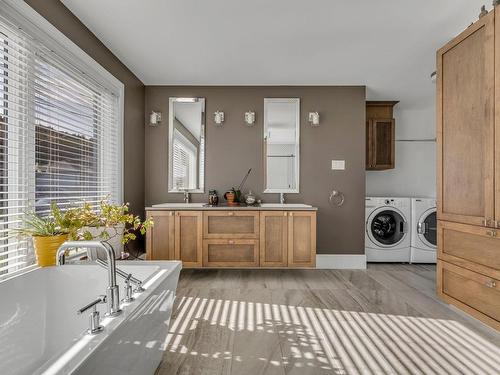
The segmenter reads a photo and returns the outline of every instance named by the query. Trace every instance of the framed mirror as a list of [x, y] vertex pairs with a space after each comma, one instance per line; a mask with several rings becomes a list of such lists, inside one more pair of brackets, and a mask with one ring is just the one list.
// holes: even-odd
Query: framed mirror
[[300, 149], [299, 145], [300, 135], [300, 99], [296, 98], [264, 98], [264, 142], [265, 164], [265, 188], [264, 193], [299, 193], [299, 173]]
[[169, 98], [169, 133], [168, 192], [171, 193], [187, 191], [197, 193], [204, 193], [205, 147], [205, 98]]

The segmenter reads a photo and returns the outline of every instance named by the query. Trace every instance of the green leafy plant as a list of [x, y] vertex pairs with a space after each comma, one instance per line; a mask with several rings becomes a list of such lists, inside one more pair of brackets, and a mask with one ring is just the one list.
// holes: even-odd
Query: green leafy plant
[[[68, 223], [70, 238], [74, 240], [92, 240], [97, 239], [107, 241], [116, 236], [122, 236], [122, 243], [124, 244], [136, 239], [136, 232], [143, 234], [153, 225], [153, 221], [149, 219], [141, 221], [140, 217], [129, 213], [129, 208], [128, 204], [116, 205], [102, 200], [97, 211], [90, 204], [86, 203], [79, 207], [69, 209], [65, 214]], [[123, 232], [115, 228], [124, 227]], [[92, 231], [88, 228], [96, 228]], [[114, 234], [110, 234], [114, 229]]]
[[68, 234], [71, 230], [71, 223], [67, 215], [60, 210], [54, 202], [51, 206], [51, 215], [45, 216], [39, 216], [34, 212], [29, 212], [25, 213], [25, 217], [23, 219], [23, 227], [14, 229], [13, 232], [23, 236], [40, 237], [47, 237]]

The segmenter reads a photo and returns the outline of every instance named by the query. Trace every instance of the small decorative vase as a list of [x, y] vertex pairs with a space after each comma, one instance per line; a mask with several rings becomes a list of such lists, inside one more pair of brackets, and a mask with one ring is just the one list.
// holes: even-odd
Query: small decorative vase
[[210, 206], [217, 206], [219, 201], [219, 196], [218, 198], [217, 191], [215, 190], [211, 190], [209, 191], [208, 202]]
[[248, 205], [253, 205], [255, 203], [256, 199], [254, 195], [253, 195], [251, 191], [249, 191], [245, 198], [245, 203]]
[[227, 200], [227, 204], [230, 206], [233, 206], [238, 205], [238, 202], [235, 202], [236, 195], [234, 191], [229, 191], [224, 194], [224, 198]]
[[37, 264], [41, 267], [53, 266], [56, 265], [56, 255], [57, 251], [62, 244], [68, 240], [68, 236], [66, 233], [61, 235], [51, 236], [36, 236], [32, 237], [37, 261]]

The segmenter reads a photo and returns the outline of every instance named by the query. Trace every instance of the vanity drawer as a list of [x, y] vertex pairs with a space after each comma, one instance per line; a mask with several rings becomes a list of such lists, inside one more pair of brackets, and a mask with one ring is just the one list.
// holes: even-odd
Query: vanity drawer
[[259, 239], [259, 212], [255, 211], [225, 211], [209, 212], [205, 211], [203, 217], [203, 226], [204, 238], [209, 239], [224, 239], [228, 238], [237, 239]]
[[203, 267], [259, 267], [259, 240], [239, 239], [232, 240], [230, 239], [211, 239], [203, 241]]
[[[440, 291], [446, 300], [447, 296], [452, 298], [451, 303], [457, 304], [461, 307], [472, 308], [471, 312], [474, 316], [476, 311], [500, 323], [500, 281], [492, 278], [466, 269], [443, 261], [439, 261], [438, 266], [438, 287], [440, 284]], [[483, 317], [479, 316], [480, 320]]]
[[458, 265], [493, 277], [500, 278], [500, 230], [464, 224], [440, 221], [438, 223], [438, 258]]

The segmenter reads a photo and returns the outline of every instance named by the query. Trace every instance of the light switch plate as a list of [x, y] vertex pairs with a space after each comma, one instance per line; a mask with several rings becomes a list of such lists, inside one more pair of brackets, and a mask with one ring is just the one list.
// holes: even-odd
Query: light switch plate
[[345, 170], [345, 160], [332, 160], [332, 170]]

